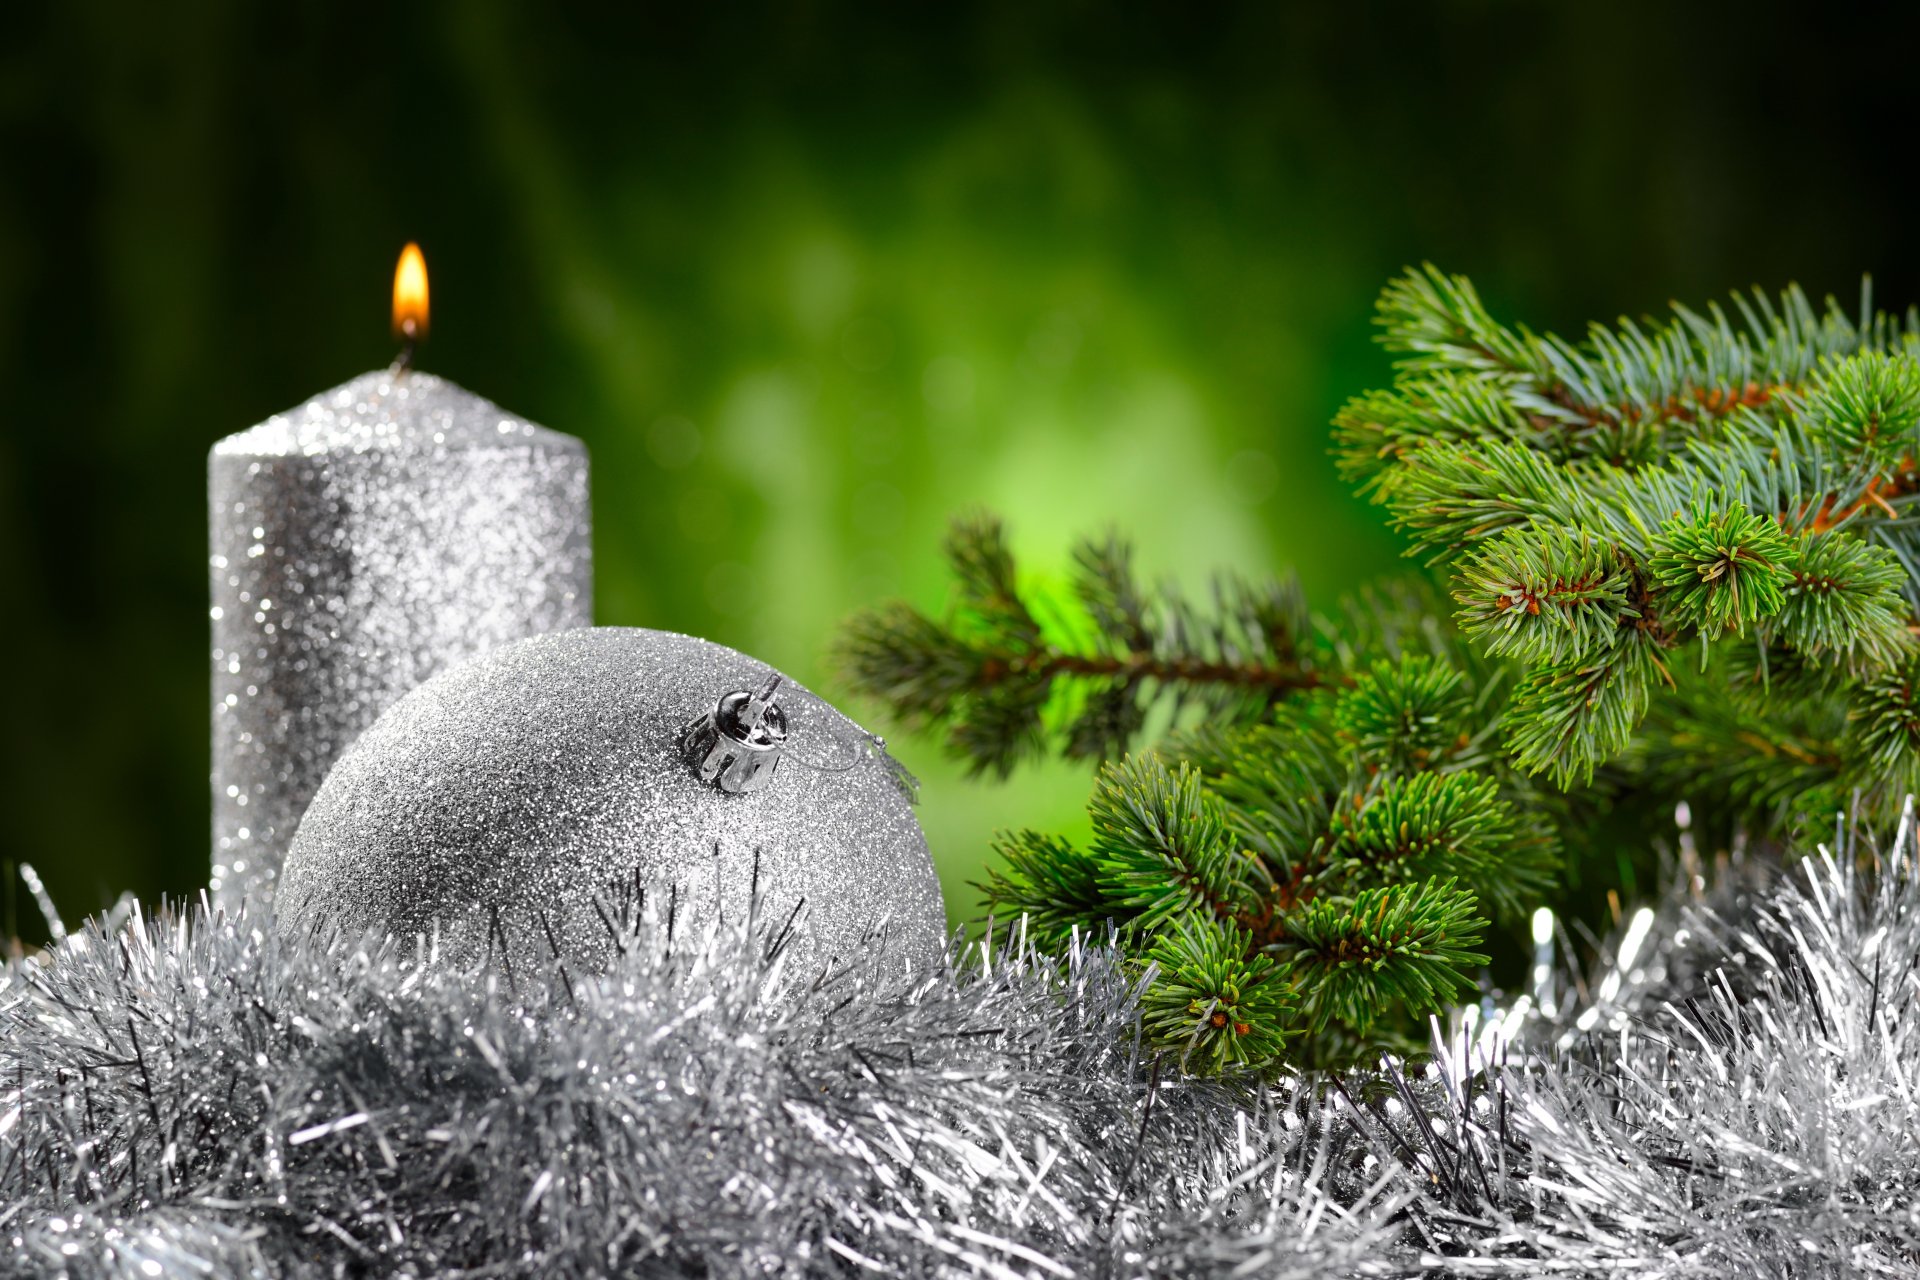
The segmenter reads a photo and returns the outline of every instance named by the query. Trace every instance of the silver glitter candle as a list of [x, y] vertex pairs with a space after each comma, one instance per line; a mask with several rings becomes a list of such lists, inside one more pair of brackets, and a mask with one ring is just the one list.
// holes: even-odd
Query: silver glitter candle
[[581, 441], [528, 423], [438, 377], [396, 370], [368, 374], [215, 445], [209, 457], [214, 806], [211, 890], [216, 906], [267, 901], [297, 822], [337, 756], [391, 703], [434, 673], [472, 655], [528, 636], [591, 624], [591, 564], [587, 458]]

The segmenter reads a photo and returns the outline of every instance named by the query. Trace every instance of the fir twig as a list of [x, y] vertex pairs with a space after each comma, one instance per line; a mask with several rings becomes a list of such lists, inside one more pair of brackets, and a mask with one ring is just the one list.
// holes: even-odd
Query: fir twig
[[1200, 609], [1171, 587], [1148, 591], [1136, 581], [1129, 545], [1117, 538], [1083, 544], [1077, 551], [1070, 599], [1019, 584], [1001, 523], [988, 515], [955, 521], [946, 548], [958, 590], [954, 607], [940, 620], [899, 602], [856, 615], [841, 632], [837, 663], [853, 687], [884, 702], [895, 717], [916, 730], [944, 730], [950, 750], [977, 771], [1005, 775], [1023, 760], [1055, 747], [1071, 759], [1106, 759], [1138, 742], [1155, 708], [1246, 721], [1294, 694], [1319, 688], [1334, 676], [1318, 668], [1303, 652], [1306, 621], [1296, 588], [1284, 583], [1223, 578], [1215, 583], [1210, 609]]
[[[1147, 1033], [1189, 1070], [1270, 1069], [1292, 1055], [1291, 1038], [1312, 1027], [1302, 1060], [1325, 1064], [1363, 1059], [1406, 1036], [1453, 988], [1432, 969], [1480, 963], [1469, 947], [1427, 948], [1431, 913], [1440, 909], [1456, 938], [1480, 929], [1479, 908], [1506, 919], [1525, 915], [1551, 886], [1559, 859], [1550, 799], [1500, 760], [1497, 737], [1508, 685], [1500, 668], [1480, 665], [1435, 618], [1433, 598], [1405, 590], [1355, 598], [1336, 621], [1307, 620], [1296, 596], [1278, 589], [1224, 590], [1204, 623], [1167, 594], [1141, 591], [1119, 543], [1090, 544], [1080, 552], [1074, 617], [1020, 585], [998, 523], [976, 519], [957, 526], [950, 552], [962, 604], [942, 623], [902, 607], [854, 620], [842, 649], [860, 680], [917, 723], [946, 725], [951, 746], [982, 768], [1002, 767], [1019, 753], [1049, 745], [1070, 757], [1108, 752], [1140, 737], [1148, 708], [1201, 709], [1190, 729], [1100, 769], [1089, 806], [1094, 838], [1086, 846], [1031, 829], [1001, 835], [982, 888], [996, 917], [1025, 919], [1031, 937], [1053, 948], [1113, 928], [1154, 976], [1146, 992]], [[1301, 938], [1338, 935], [1375, 943], [1392, 964], [1357, 969], [1310, 957]], [[1443, 898], [1399, 895], [1438, 878], [1457, 885]], [[1063, 693], [1063, 681], [1091, 674], [1116, 683]], [[1123, 673], [1151, 664], [1162, 684], [1149, 690]], [[1381, 933], [1379, 904], [1407, 910]], [[1224, 668], [1251, 678], [1215, 679]]]

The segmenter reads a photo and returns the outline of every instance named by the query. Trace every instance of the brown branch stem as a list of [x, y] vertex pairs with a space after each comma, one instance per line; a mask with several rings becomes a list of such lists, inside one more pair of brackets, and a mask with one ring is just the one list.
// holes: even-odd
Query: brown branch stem
[[1578, 418], [1577, 423], [1563, 424], [1591, 429], [1616, 421], [1633, 423], [1647, 419], [1692, 422], [1703, 416], [1721, 416], [1741, 407], [1760, 408], [1781, 394], [1798, 390], [1795, 384], [1763, 384], [1750, 382], [1739, 388], [1719, 387], [1693, 387], [1671, 397], [1650, 411], [1635, 405], [1615, 404], [1602, 407], [1579, 404], [1563, 386], [1555, 386], [1546, 393], [1558, 405]]
[[1347, 682], [1341, 678], [1328, 676], [1296, 666], [1274, 666], [1193, 658], [1165, 657], [1136, 651], [1118, 655], [1087, 655], [1050, 650], [1039, 653], [989, 660], [983, 667], [982, 676], [992, 683], [1010, 677], [1041, 680], [1064, 676], [1121, 677], [1131, 680], [1149, 679], [1168, 684], [1214, 684], [1281, 692], [1304, 691]]

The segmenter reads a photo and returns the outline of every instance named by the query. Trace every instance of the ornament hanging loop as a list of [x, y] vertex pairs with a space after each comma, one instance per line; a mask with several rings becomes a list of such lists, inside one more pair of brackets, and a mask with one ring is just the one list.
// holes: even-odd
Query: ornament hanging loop
[[784, 678], [771, 672], [756, 690], [738, 690], [722, 696], [711, 711], [689, 724], [680, 736], [683, 756], [697, 778], [730, 795], [759, 791], [772, 781], [787, 740], [786, 718], [774, 698]]

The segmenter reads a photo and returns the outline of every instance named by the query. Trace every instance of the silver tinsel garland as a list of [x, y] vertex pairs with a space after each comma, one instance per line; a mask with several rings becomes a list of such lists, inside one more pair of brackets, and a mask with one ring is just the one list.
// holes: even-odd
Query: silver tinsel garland
[[610, 972], [590, 977], [555, 966], [506, 978], [416, 961], [433, 943], [283, 942], [267, 922], [192, 912], [93, 924], [9, 969], [0, 990], [0, 1180], [9, 1271], [29, 1275], [582, 1275], [1407, 1276], [1428, 1274], [1683, 1277], [1920, 1276], [1920, 893], [1910, 817], [1886, 854], [1844, 840], [1772, 877], [1736, 866], [1716, 887], [1689, 873], [1661, 912], [1638, 916], [1582, 981], [1563, 974], [1504, 1008], [1491, 999], [1437, 1034], [1434, 1061], [1317, 1081], [1186, 1081], [1139, 1044], [1135, 977], [1109, 947], [1088, 946], [1056, 963], [1001, 937], [963, 949], [943, 975], [897, 990], [858, 970], [789, 974], [778, 933], [749, 921], [688, 938], [625, 904], [609, 904], [623, 952]]

